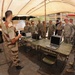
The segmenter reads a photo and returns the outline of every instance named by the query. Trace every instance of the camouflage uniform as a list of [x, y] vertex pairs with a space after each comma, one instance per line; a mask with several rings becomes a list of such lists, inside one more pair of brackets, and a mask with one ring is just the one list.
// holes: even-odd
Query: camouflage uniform
[[70, 23], [72, 31], [71, 34], [70, 38], [71, 36], [71, 43], [74, 44], [74, 40], [75, 36], [74, 38], [75, 34], [75, 25], [72, 23]]
[[71, 38], [70, 37], [72, 33], [72, 28], [70, 24], [66, 24], [64, 27], [64, 42], [69, 43], [71, 43]]
[[6, 29], [5, 23], [3, 29], [3, 34], [5, 39], [6, 45], [9, 52], [7, 53], [9, 53], [8, 56], [10, 56], [6, 58], [8, 58], [12, 61], [14, 66], [18, 66], [19, 65], [19, 61], [18, 50], [18, 44], [17, 43], [13, 44], [11, 44], [11, 39], [14, 39], [15, 37], [14, 27], [12, 26], [11, 26], [7, 28]]
[[75, 25], [73, 25], [72, 28], [73, 28], [72, 33], [73, 37], [72, 35], [73, 39], [73, 44], [75, 47]]
[[72, 53], [73, 57], [72, 55], [73, 59], [74, 60], [70, 61], [69, 66], [67, 70], [67, 72], [74, 72], [75, 70], [75, 25], [72, 25], [72, 27], [73, 33], [72, 31], [73, 37], [72, 35], [73, 39], [72, 37], [73, 42], [73, 46]]
[[24, 29], [25, 34], [26, 33], [30, 32], [29, 27], [30, 26], [25, 26]]
[[37, 29], [39, 36], [42, 36], [42, 24], [40, 23], [37, 24]]
[[58, 24], [56, 28], [57, 32], [57, 33], [60, 37], [62, 34], [63, 26], [59, 24]]
[[30, 30], [31, 30], [32, 35], [36, 32], [34, 31], [38, 31], [37, 30], [36, 26], [32, 25]]
[[46, 33], [44, 27], [44, 25], [42, 25], [41, 27], [41, 31], [42, 35], [41, 33], [42, 36], [40, 37], [45, 38], [46, 37]]
[[53, 34], [55, 29], [54, 25], [49, 25], [48, 35], [48, 39], [50, 39], [50, 38]]

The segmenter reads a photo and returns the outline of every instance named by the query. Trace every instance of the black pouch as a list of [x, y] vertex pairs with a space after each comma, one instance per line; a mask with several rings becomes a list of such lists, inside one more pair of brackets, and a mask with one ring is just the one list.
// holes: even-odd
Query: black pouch
[[34, 39], [39, 40], [39, 34], [33, 34], [32, 37]]
[[3, 43], [2, 31], [0, 31], [0, 43]]

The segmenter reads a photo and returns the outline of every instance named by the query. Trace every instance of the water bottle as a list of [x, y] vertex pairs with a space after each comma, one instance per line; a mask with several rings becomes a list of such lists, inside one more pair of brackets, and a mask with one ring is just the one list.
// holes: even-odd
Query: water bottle
[[[20, 30], [18, 30], [18, 34], [20, 34]], [[18, 39], [21, 40], [21, 38]]]

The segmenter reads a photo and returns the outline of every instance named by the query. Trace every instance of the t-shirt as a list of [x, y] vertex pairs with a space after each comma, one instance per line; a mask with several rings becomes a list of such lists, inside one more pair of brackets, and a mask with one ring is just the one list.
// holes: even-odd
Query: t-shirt
[[[10, 23], [9, 24], [8, 27], [6, 27], [5, 23], [3, 27], [3, 33], [7, 39], [8, 41], [11, 41], [11, 39], [14, 39], [15, 37], [14, 27], [12, 25], [10, 26]], [[12, 23], [11, 24], [12, 24]]]
[[[7, 44], [7, 45], [11, 43], [11, 40], [15, 38], [15, 34], [13, 25], [9, 26], [9, 24], [7, 28], [5, 24], [4, 23], [3, 29], [3, 33], [6, 37], [8, 39]], [[17, 42], [13, 45], [9, 45], [8, 48], [9, 48], [13, 51], [17, 51], [18, 50], [18, 46]]]

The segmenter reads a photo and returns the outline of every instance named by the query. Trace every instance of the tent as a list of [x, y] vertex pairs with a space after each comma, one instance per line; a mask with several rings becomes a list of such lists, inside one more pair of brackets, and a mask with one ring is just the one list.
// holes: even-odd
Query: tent
[[[44, 15], [45, 14], [45, 10], [46, 12], [46, 14], [51, 14], [55, 13], [64, 12], [75, 12], [75, 0], [5, 0], [0, 0], [0, 10], [1, 8], [0, 13], [0, 18], [1, 16], [1, 11], [3, 13], [3, 17], [4, 15], [6, 10], [12, 10], [14, 16], [20, 15], [18, 16], [22, 15], [20, 16], [24, 15], [22, 16], [27, 15], [37, 16]], [[46, 11], [45, 9], [45, 1], [46, 1]]]

